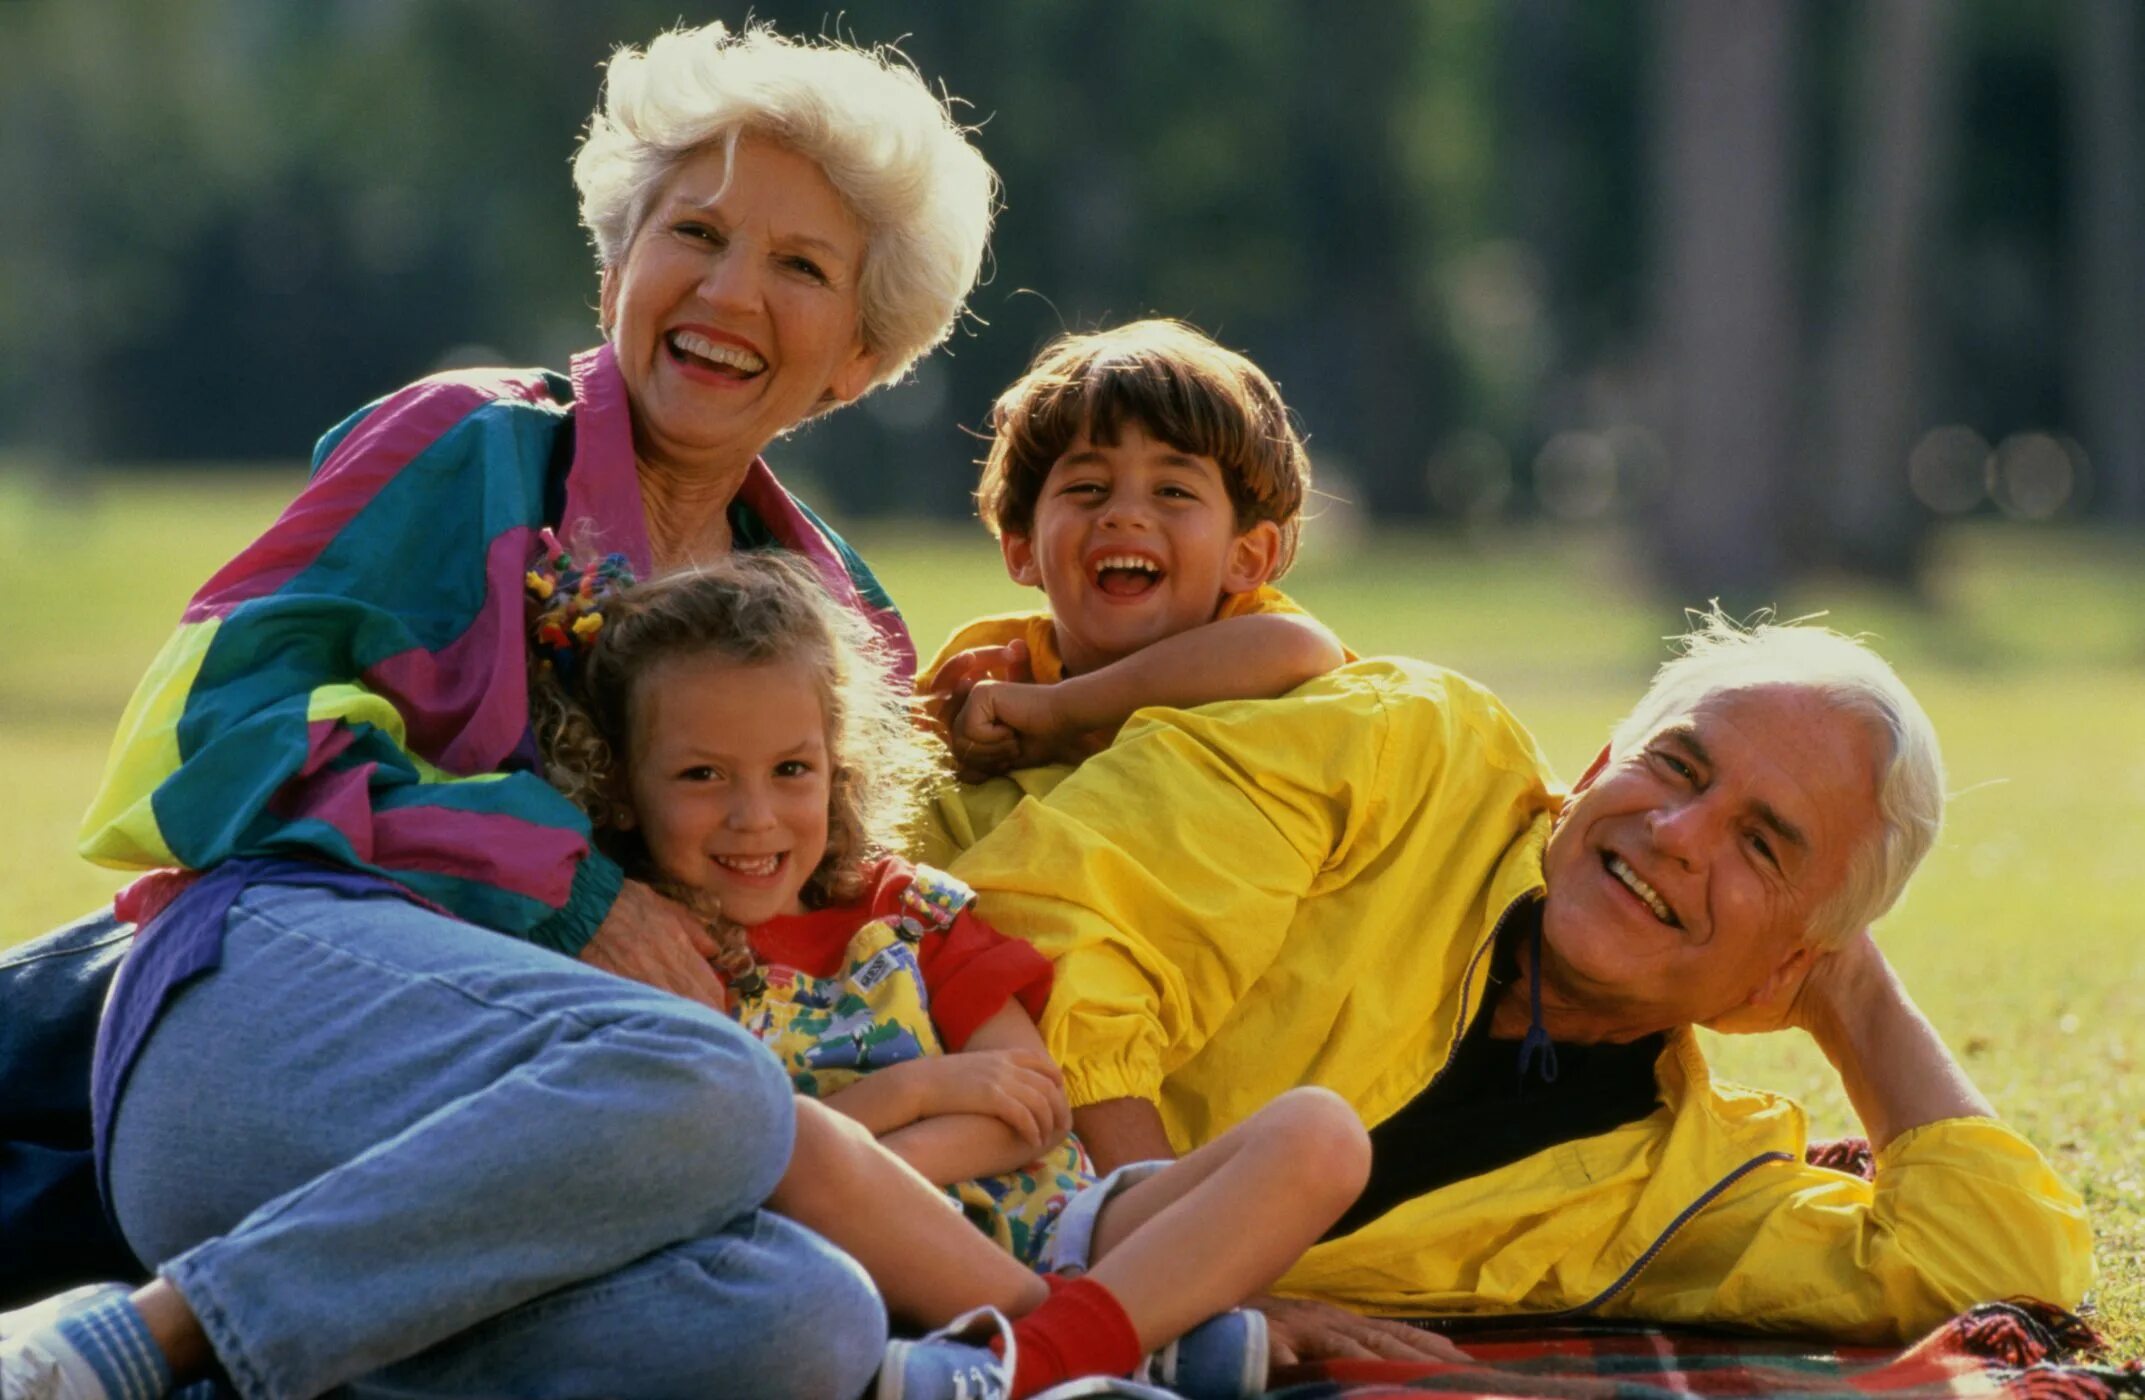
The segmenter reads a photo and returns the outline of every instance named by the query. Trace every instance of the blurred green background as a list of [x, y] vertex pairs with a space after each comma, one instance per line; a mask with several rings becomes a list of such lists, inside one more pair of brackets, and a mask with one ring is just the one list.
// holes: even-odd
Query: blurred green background
[[[1273, 371], [1308, 431], [1323, 493], [1290, 588], [1362, 652], [1403, 651], [1458, 665], [1504, 692], [1567, 774], [1577, 772], [1693, 606], [1715, 596], [1874, 632], [1938, 720], [1958, 794], [1947, 835], [1885, 939], [1982, 1087], [2087, 1191], [2101, 1235], [2103, 1317], [2129, 1354], [2145, 1348], [2145, 1044], [2145, 406], [2145, 10], [2130, 0], [1273, 1], [761, 4], [751, 12], [787, 31], [900, 43], [927, 77], [963, 99], [1007, 197], [973, 320], [910, 380], [775, 446], [772, 465], [865, 549], [929, 648], [959, 619], [1018, 602], [968, 504], [987, 404], [1050, 335], [1152, 313], [1185, 317]], [[594, 274], [566, 169], [608, 51], [679, 20], [676, 3], [436, 0], [0, 0], [0, 408], [0, 549], [15, 562], [0, 653], [1, 945], [104, 899], [118, 878], [75, 861], [70, 842], [120, 706], [189, 593], [296, 491], [313, 437], [354, 407], [436, 367], [482, 362], [559, 364], [594, 337]], [[1729, 1070], [1807, 1095], [1825, 1133], [1852, 1126], [1834, 1079], [1806, 1044], [1784, 1037], [1720, 1046]], [[740, 22], [741, 4], [684, 14]]]

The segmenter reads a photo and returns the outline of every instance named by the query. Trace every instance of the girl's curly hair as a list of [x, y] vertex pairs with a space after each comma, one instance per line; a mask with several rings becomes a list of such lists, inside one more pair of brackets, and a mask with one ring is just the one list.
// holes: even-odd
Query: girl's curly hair
[[829, 598], [810, 566], [787, 555], [762, 551], [735, 553], [719, 562], [661, 576], [620, 591], [604, 602], [600, 629], [569, 694], [549, 667], [536, 665], [531, 680], [532, 718], [548, 780], [590, 815], [600, 846], [631, 873], [686, 903], [711, 925], [724, 952], [717, 965], [729, 976], [749, 972], [753, 963], [741, 930], [721, 918], [706, 896], [680, 890], [653, 868], [638, 831], [630, 829], [626, 778], [636, 684], [660, 662], [675, 656], [711, 657], [742, 666], [797, 663], [818, 679], [831, 768], [828, 849], [800, 892], [808, 909], [838, 904], [862, 894], [866, 862], [902, 849], [942, 768], [938, 751], [916, 727], [883, 647], [866, 621]]

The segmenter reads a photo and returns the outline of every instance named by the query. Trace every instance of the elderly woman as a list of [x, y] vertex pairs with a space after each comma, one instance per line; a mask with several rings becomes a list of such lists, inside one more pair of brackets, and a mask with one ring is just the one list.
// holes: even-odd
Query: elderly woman
[[[895, 379], [947, 334], [977, 273], [995, 198], [992, 171], [913, 70], [870, 53], [709, 26], [618, 54], [574, 170], [600, 260], [603, 346], [575, 358], [570, 375], [501, 370], [431, 378], [363, 410], [323, 439], [310, 485], [273, 528], [203, 587], [129, 708], [84, 840], [104, 864], [165, 868], [122, 897], [143, 931], [115, 986], [93, 1082], [102, 1185], [128, 1243], [159, 1275], [137, 1293], [111, 1288], [16, 1319], [0, 1367], [4, 1395], [147, 1395], [219, 1371], [240, 1394], [855, 1394], [877, 1367], [886, 1332], [880, 1300], [852, 1261], [789, 1219], [820, 1222], [819, 1187], [879, 1150], [793, 1099], [777, 1063], [723, 1016], [705, 928], [593, 849], [585, 817], [532, 769], [523, 592], [542, 529], [650, 573], [750, 548], [795, 551], [911, 665], [901, 620], [861, 561], [778, 483], [758, 454], [787, 429]], [[904, 1250], [975, 1248], [980, 1278], [1005, 1261], [917, 1179], [891, 1174], [879, 1234], [850, 1248], [883, 1283]], [[959, 1300], [1033, 1307], [1041, 1282], [1019, 1272], [1019, 1296], [887, 1300], [919, 1322], [943, 1322]]]

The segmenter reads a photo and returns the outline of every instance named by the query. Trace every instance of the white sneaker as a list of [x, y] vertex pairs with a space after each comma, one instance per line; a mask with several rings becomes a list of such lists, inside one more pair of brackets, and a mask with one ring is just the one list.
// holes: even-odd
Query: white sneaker
[[0, 1400], [111, 1400], [110, 1394], [86, 1359], [53, 1328], [59, 1319], [115, 1293], [124, 1296], [132, 1290], [117, 1284], [94, 1284], [71, 1290], [17, 1311], [0, 1314]]

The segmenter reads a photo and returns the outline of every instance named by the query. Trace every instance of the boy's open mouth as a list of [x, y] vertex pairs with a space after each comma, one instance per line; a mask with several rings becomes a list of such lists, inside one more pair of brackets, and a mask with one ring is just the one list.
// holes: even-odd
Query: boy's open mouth
[[1123, 598], [1136, 598], [1145, 595], [1158, 587], [1164, 576], [1161, 566], [1153, 560], [1134, 555], [1104, 555], [1091, 565], [1097, 589], [1109, 596]]
[[695, 332], [681, 329], [668, 333], [665, 343], [672, 356], [682, 363], [731, 379], [747, 380], [765, 371], [766, 362], [760, 355], [741, 347], [719, 343]]

